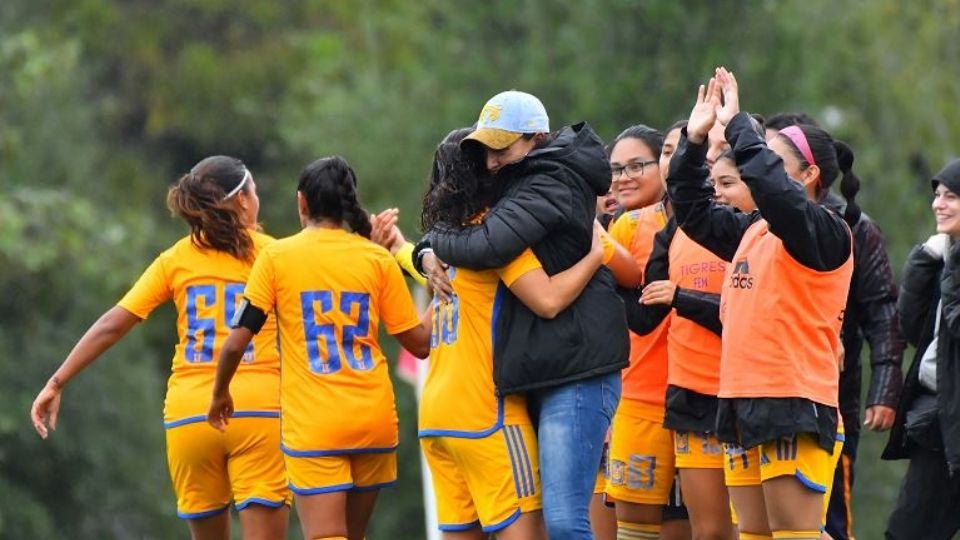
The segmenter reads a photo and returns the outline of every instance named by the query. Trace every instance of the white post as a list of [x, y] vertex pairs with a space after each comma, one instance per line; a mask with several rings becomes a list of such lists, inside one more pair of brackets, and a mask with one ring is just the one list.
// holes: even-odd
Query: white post
[[[431, 474], [423, 453], [418, 444], [418, 449], [421, 465], [422, 486], [425, 517], [426, 540], [441, 540], [441, 534], [439, 530], [436, 512], [436, 499], [433, 487]], [[428, 368], [428, 360], [422, 360], [417, 363], [415, 392], [418, 406]], [[413, 292], [414, 299], [421, 312], [428, 304], [429, 300], [426, 289], [418, 286]]]

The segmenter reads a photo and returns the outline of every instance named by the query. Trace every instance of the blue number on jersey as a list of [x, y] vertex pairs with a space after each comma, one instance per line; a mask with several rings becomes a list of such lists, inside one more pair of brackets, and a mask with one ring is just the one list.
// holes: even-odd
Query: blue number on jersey
[[[213, 358], [213, 349], [215, 334], [215, 318], [198, 318], [199, 299], [203, 299], [203, 307], [208, 310], [216, 304], [216, 285], [208, 285], [196, 285], [187, 287], [186, 292], [187, 301], [186, 305], [187, 319], [187, 344], [184, 353], [187, 362], [194, 363], [211, 362]], [[198, 333], [202, 333], [202, 342], [198, 351], [197, 344]]]
[[370, 330], [370, 324], [369, 309], [370, 297], [368, 293], [348, 292], [343, 292], [340, 301], [340, 311], [350, 317], [353, 312], [353, 304], [358, 306], [358, 312], [355, 325], [347, 325], [343, 327], [343, 347], [347, 361], [351, 368], [358, 371], [364, 371], [372, 369], [374, 365], [370, 345], [360, 344], [360, 358], [357, 358], [355, 347], [355, 338], [368, 337]]
[[[431, 340], [430, 344], [431, 348], [437, 348], [441, 341], [446, 344], [450, 345], [456, 342], [458, 336], [459, 320], [459, 298], [455, 293], [449, 302], [441, 302], [435, 299], [433, 309], [434, 311], [431, 332]], [[448, 273], [449, 278], [453, 283], [456, 273], [456, 267], [450, 267]]]
[[[349, 366], [355, 371], [366, 371], [374, 368], [371, 346], [360, 343], [358, 356], [356, 339], [369, 337], [371, 329], [369, 310], [370, 306], [370, 297], [368, 293], [350, 292], [341, 293], [338, 307], [341, 313], [354, 320], [355, 324], [342, 326], [342, 342], [338, 344], [335, 325], [331, 323], [319, 324], [314, 304], [319, 303], [319, 315], [329, 312], [334, 308], [333, 291], [301, 291], [301, 301], [308, 358], [311, 371], [320, 374], [330, 374], [338, 372], [341, 368], [341, 355], [345, 357]], [[320, 337], [325, 341], [326, 355], [322, 352], [319, 343]], [[356, 305], [356, 317], [352, 316]]]
[[[228, 283], [225, 287], [225, 320], [227, 328], [230, 328], [238, 307], [242, 300], [245, 285], [241, 283]], [[254, 358], [254, 354], [253, 341], [251, 340], [247, 347], [243, 356], [243, 362], [248, 363], [252, 362]]]
[[[331, 291], [303, 291], [301, 295], [301, 302], [308, 360], [311, 371], [322, 374], [334, 373], [340, 370], [341, 366], [340, 356], [336, 340], [335, 329], [333, 323], [317, 324], [317, 314], [313, 305], [319, 301], [320, 314], [328, 312], [333, 308], [333, 296]], [[319, 340], [322, 336], [326, 346], [326, 361], [320, 351]]]

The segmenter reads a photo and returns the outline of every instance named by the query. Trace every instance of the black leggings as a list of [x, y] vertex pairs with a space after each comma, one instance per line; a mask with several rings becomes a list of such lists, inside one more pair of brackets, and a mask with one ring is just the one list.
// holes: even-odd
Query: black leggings
[[909, 465], [901, 485], [899, 495], [889, 519], [885, 537], [889, 540], [951, 540], [960, 529], [960, 474], [950, 477], [944, 453], [916, 446], [911, 450]]

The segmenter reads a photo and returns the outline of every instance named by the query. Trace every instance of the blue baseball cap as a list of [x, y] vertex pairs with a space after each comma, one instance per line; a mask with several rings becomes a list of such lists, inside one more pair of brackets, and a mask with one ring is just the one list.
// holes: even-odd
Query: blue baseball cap
[[476, 141], [493, 150], [503, 149], [514, 143], [524, 134], [549, 133], [549, 121], [547, 113], [541, 101], [531, 94], [514, 90], [498, 93], [488, 101], [481, 111], [475, 130], [462, 141]]

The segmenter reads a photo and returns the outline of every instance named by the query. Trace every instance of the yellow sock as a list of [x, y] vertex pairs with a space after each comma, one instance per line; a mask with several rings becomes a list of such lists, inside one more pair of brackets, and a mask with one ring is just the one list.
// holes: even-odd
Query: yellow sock
[[739, 535], [739, 540], [772, 540], [772, 536], [760, 534], [740, 532]]
[[349, 539], [345, 536], [331, 536], [327, 537], [317, 537], [312, 540], [347, 540]]
[[627, 522], [617, 520], [617, 540], [658, 540], [660, 537], [661, 526], [658, 524], [646, 524]]
[[795, 531], [787, 531], [781, 530], [779, 531], [774, 531], [772, 538], [775, 540], [820, 540], [821, 535], [819, 530]]

